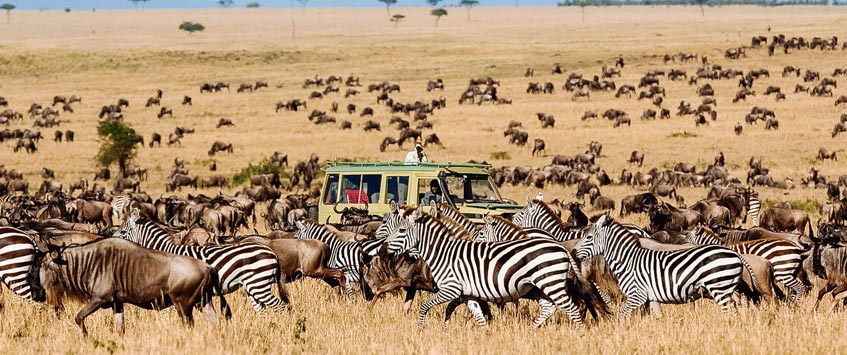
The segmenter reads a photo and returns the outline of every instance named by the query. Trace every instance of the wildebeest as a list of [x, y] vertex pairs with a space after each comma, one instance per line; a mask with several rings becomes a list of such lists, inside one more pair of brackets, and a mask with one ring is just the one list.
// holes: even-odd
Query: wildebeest
[[820, 148], [818, 154], [816, 158], [821, 161], [828, 159], [835, 161], [837, 161], [836, 151], [823, 148]]
[[545, 145], [545, 141], [543, 139], [537, 138], [534, 141], [534, 145], [533, 150], [531, 154], [534, 157], [536, 153], [540, 153], [539, 154], [543, 151], [546, 153]]
[[647, 212], [649, 208], [657, 204], [658, 200], [654, 194], [649, 192], [636, 195], [625, 196], [622, 200], [620, 206], [620, 216], [622, 217], [632, 213], [640, 213]]
[[637, 151], [632, 151], [631, 155], [628, 161], [630, 163], [637, 163], [640, 168], [643, 164], [645, 154], [643, 152]]
[[229, 153], [233, 153], [233, 145], [230, 143], [225, 142], [221, 141], [215, 141], [212, 145], [208, 153], [209, 156], [213, 156], [216, 153], [221, 151], [225, 151]]
[[[87, 302], [74, 319], [83, 334], [88, 334], [84, 322], [89, 315], [102, 308], [112, 308], [115, 316], [115, 325], [119, 333], [124, 333], [124, 303], [130, 303], [145, 309], [161, 309], [174, 305], [180, 316], [189, 326], [193, 326], [193, 307], [202, 307], [210, 321], [216, 322], [216, 316], [211, 304], [213, 296], [222, 292], [216, 271], [207, 264], [197, 259], [144, 248], [132, 242], [115, 238], [109, 238], [79, 246], [59, 249], [42, 256], [38, 275], [44, 299], [55, 309], [63, 308], [63, 298], [68, 296]], [[220, 296], [221, 310], [227, 319], [232, 316], [224, 297]]]
[[802, 234], [806, 232], [806, 227], [808, 227], [809, 236], [813, 236], [812, 225], [807, 214], [803, 212], [784, 208], [772, 208], [767, 209], [761, 214], [760, 225], [761, 227], [778, 232], [786, 232], [795, 231]]
[[182, 105], [192, 105], [192, 98], [189, 96], [185, 95], [183, 98], [182, 103]]
[[230, 119], [226, 118], [220, 118], [216, 126], [216, 128], [219, 128], [223, 126], [235, 126], [235, 124]]
[[157, 118], [162, 118], [166, 115], [173, 117], [173, 113], [172, 109], [163, 106], [162, 108], [161, 106], [159, 113], [157, 114]]
[[184, 174], [175, 174], [170, 177], [166, 186], [166, 192], [172, 192], [177, 190], [181, 190], [182, 186], [189, 186], [197, 189], [197, 178], [193, 176]]

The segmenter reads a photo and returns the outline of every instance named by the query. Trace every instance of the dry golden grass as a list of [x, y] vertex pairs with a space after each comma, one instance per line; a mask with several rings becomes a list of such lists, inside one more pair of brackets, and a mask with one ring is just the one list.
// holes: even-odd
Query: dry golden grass
[[[820, 146], [844, 151], [843, 137], [830, 139], [829, 131], [844, 110], [833, 107], [833, 99], [791, 93], [797, 79], [780, 77], [781, 67], [790, 64], [830, 74], [835, 67], [845, 67], [845, 52], [802, 51], [768, 58], [764, 49], [749, 50], [749, 58], [729, 62], [721, 57], [725, 48], [748, 44], [752, 35], [773, 33], [844, 38], [845, 9], [816, 7], [761, 8], [757, 7], [708, 8], [703, 18], [695, 7], [587, 8], [585, 24], [580, 22], [579, 10], [559, 8], [474, 8], [472, 23], [453, 8], [437, 30], [427, 9], [397, 9], [408, 17], [395, 30], [380, 9], [237, 10], [52, 12], [15, 12], [0, 38], [0, 91], [17, 111], [25, 111], [32, 102], [47, 103], [55, 95], [82, 95], [75, 114], [62, 115], [62, 128], [77, 131], [76, 143], [53, 143], [50, 128], [36, 155], [12, 154], [9, 142], [0, 147], [0, 163], [23, 171], [36, 189], [42, 165], [54, 169], [61, 181], [94, 176], [97, 145], [95, 126], [99, 107], [125, 97], [131, 101], [126, 120], [148, 139], [152, 132], [169, 133], [178, 125], [193, 126], [198, 132], [185, 138], [181, 147], [140, 149], [137, 162], [150, 169], [150, 179], [141, 185], [154, 196], [163, 191], [165, 179], [174, 158], [184, 158], [192, 174], [208, 175], [206, 151], [214, 140], [233, 141], [236, 153], [216, 156], [220, 174], [228, 175], [281, 149], [296, 162], [315, 152], [323, 159], [400, 160], [406, 153], [395, 149], [379, 154], [378, 141], [397, 132], [386, 126], [391, 114], [367, 92], [348, 101], [337, 95], [308, 104], [327, 111], [332, 101], [374, 107], [383, 133], [362, 132], [362, 118], [341, 113], [336, 118], [353, 122], [353, 131], [341, 131], [337, 125], [314, 126], [305, 119], [307, 112], [274, 114], [275, 101], [308, 97], [301, 81], [315, 75], [358, 75], [364, 84], [386, 80], [400, 83], [404, 91], [391, 96], [401, 102], [438, 98], [442, 93], [424, 91], [427, 79], [444, 78], [448, 107], [431, 118], [446, 148], [427, 150], [433, 161], [491, 160], [491, 153], [505, 150], [511, 159], [492, 161], [496, 165], [545, 165], [554, 154], [581, 153], [592, 139], [605, 144], [599, 164], [616, 179], [632, 149], [646, 151], [645, 169], [685, 160], [703, 168], [722, 150], [734, 175], [744, 178], [748, 157], [761, 155], [774, 176], [800, 178], [814, 165], [829, 177], [843, 174], [843, 163], [818, 163], [813, 159]], [[307, 280], [290, 285], [295, 311], [280, 315], [254, 315], [240, 292], [229, 297], [236, 310], [231, 324], [212, 326], [200, 317], [194, 330], [181, 326], [174, 312], [143, 312], [130, 308], [125, 338], [112, 333], [109, 311], [90, 317], [91, 338], [82, 338], [72, 320], [76, 305], [57, 318], [40, 306], [27, 304], [5, 292], [0, 320], [0, 352], [147, 353], [330, 353], [456, 353], [787, 353], [794, 352], [831, 353], [844, 346], [842, 314], [813, 314], [809, 298], [796, 308], [767, 306], [759, 310], [742, 309], [739, 316], [723, 316], [710, 301], [684, 306], [664, 306], [665, 317], [596, 324], [586, 330], [575, 330], [561, 313], [538, 332], [528, 329], [532, 312], [522, 308], [520, 316], [500, 314], [487, 330], [476, 327], [463, 308], [446, 331], [439, 323], [444, 307], [434, 309], [424, 330], [417, 327], [413, 314], [401, 314], [401, 297], [391, 297], [371, 309], [361, 302], [346, 302], [334, 296], [326, 286]], [[688, 51], [710, 56], [711, 61], [744, 70], [766, 67], [774, 76], [757, 82], [755, 89], [761, 93], [766, 85], [781, 85], [789, 99], [779, 103], [760, 95], [740, 104], [729, 103], [737, 89], [737, 80], [714, 81], [720, 118], [709, 127], [695, 128], [691, 118], [674, 118], [669, 121], [643, 122], [637, 119], [651, 103], [597, 93], [588, 103], [575, 103], [560, 89], [565, 77], [548, 74], [554, 62], [590, 77], [619, 54], [628, 60], [618, 84], [633, 83], [650, 68], [681, 68], [693, 72], [696, 64], [662, 65], [657, 55]], [[455, 103], [469, 78], [492, 76], [501, 80], [500, 96], [515, 100], [512, 106], [460, 106]], [[544, 138], [549, 148], [547, 157], [530, 157], [530, 149], [507, 145], [501, 133], [509, 120], [521, 120], [532, 138]], [[754, 104], [774, 109], [781, 124], [778, 133], [747, 125], [741, 138], [732, 134], [732, 128]], [[607, 120], [579, 121], [584, 110], [624, 109], [633, 119], [632, 127], [613, 129]], [[825, 200], [823, 190], [797, 189], [788, 191], [760, 189], [761, 197], [779, 200]], [[698, 101], [693, 86], [662, 80], [668, 91], [666, 106], [675, 107], [680, 100]], [[553, 81], [558, 89], [556, 95], [526, 95], [525, 68], [536, 68], [535, 81]], [[156, 119], [154, 109], [142, 105], [159, 87], [165, 92], [163, 104], [174, 109], [174, 118]], [[200, 95], [197, 90], [202, 82], [232, 82], [233, 92]], [[267, 80], [271, 87], [254, 93], [235, 94], [237, 83]], [[189, 36], [175, 29], [183, 19], [206, 24], [207, 31]], [[556, 129], [541, 130], [534, 112], [553, 113], [557, 119]], [[506, 187], [503, 194], [519, 201], [538, 192], [534, 188]], [[574, 188], [547, 187], [545, 196], [572, 199]], [[634, 191], [627, 187], [610, 186], [602, 191], [617, 200]], [[703, 189], [684, 189], [681, 193], [689, 203], [705, 196]], [[305, 317], [306, 329], [298, 342], [293, 331], [298, 318]], [[219, 117], [232, 118], [237, 127], [214, 129]], [[194, 97], [194, 107], [179, 106], [183, 94]], [[695, 133], [694, 138], [668, 138], [679, 131]], [[296, 38], [291, 38], [291, 13], [297, 24]], [[29, 119], [11, 128], [30, 127]], [[836, 96], [846, 94], [843, 86], [835, 90]]]

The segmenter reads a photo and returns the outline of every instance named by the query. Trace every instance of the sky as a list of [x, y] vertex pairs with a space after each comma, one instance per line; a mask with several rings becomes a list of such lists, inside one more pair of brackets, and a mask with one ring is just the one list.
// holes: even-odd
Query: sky
[[[67, 7], [74, 9], [131, 9], [135, 6], [128, 0], [2, 0], [15, 4], [19, 10], [60, 9]], [[218, 7], [216, 0], [151, 0], [146, 3], [146, 8], [211, 8]], [[382, 7], [385, 5], [377, 0], [308, 0], [308, 7]], [[250, 2], [259, 2], [262, 7], [291, 7], [291, 0], [235, 0], [233, 7], [243, 7]], [[518, 0], [519, 6], [555, 6], [558, 0]], [[515, 6], [515, 0], [480, 0], [480, 6]], [[404, 7], [418, 7], [429, 6], [425, 0], [398, 0], [397, 6]], [[458, 0], [446, 0], [442, 2], [442, 6], [448, 6], [458, 3]], [[295, 6], [299, 6], [299, 2], [295, 1]]]

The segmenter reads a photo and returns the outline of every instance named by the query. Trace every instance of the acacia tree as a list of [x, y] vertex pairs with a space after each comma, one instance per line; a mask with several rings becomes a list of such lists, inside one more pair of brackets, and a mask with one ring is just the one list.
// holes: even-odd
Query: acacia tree
[[390, 21], [394, 23], [394, 27], [397, 28], [398, 24], [405, 18], [405, 16], [401, 14], [394, 14], [390, 19]]
[[222, 7], [227, 8], [233, 5], [234, 1], [232, 0], [221, 0], [217, 1], [218, 5]]
[[385, 4], [388, 15], [391, 16], [390, 9], [390, 7], [396, 4], [397, 2], [397, 0], [377, 0]]
[[431, 15], [436, 17], [435, 27], [437, 28], [439, 23], [439, 21], [442, 16], [446, 16], [448, 14], [446, 9], [442, 8], [436, 8], [431, 11]]
[[443, 0], [427, 0], [427, 2], [430, 6], [434, 7], [438, 6], [438, 4]]
[[186, 22], [181, 23], [178, 28], [181, 30], [188, 32], [190, 36], [193, 32], [201, 32], [206, 28], [200, 23], [193, 23], [188, 21], [184, 21]]
[[9, 3], [5, 3], [1, 5], [0, 4], [0, 9], [5, 10], [7, 14], [7, 24], [11, 23], [10, 22], [10, 12], [17, 7], [13, 4]]
[[581, 19], [584, 24], [585, 21], [585, 7], [591, 5], [591, 4], [590, 0], [574, 0], [573, 4], [579, 7], [581, 12]]
[[122, 176], [125, 171], [127, 166], [135, 156], [139, 141], [137, 134], [133, 129], [120, 120], [105, 120], [98, 124], [97, 131], [101, 141], [100, 148], [95, 159], [102, 166], [107, 168], [114, 163], [118, 164]]
[[479, 4], [479, 0], [461, 0], [459, 4], [461, 6], [463, 6], [467, 8], [467, 19], [470, 23], [471, 19], [470, 14], [471, 9]]
[[699, 5], [701, 12], [701, 16], [705, 17], [704, 5], [709, 1], [707, 0], [693, 0], [693, 3]]

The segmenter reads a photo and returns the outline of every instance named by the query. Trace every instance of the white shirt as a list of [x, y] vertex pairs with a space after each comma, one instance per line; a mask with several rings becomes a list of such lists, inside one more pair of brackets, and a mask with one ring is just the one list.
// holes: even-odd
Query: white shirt
[[418, 158], [418, 154], [416, 150], [408, 153], [407, 154], [405, 158], [405, 162], [408, 163], [414, 163], [427, 162], [426, 155], [424, 154], [419, 160]]

